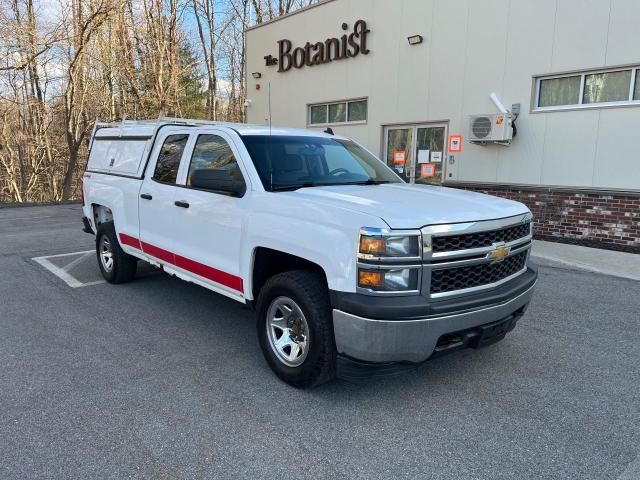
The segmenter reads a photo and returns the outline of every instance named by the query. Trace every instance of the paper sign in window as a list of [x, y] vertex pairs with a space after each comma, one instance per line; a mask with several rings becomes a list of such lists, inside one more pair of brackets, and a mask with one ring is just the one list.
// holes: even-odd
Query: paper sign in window
[[426, 150], [418, 150], [418, 163], [420, 164], [424, 164], [429, 163], [429, 159], [430, 151], [425, 149]]
[[435, 164], [431, 163], [427, 163], [429, 164], [422, 164], [421, 167], [420, 174], [421, 172], [421, 177], [434, 177], [435, 175]]
[[394, 163], [398, 165], [402, 165], [406, 163], [406, 150], [395, 150], [393, 155]]
[[[442, 161], [442, 152], [431, 152], [431, 163], [441, 163]], [[426, 162], [424, 163], [429, 163], [427, 162]]]

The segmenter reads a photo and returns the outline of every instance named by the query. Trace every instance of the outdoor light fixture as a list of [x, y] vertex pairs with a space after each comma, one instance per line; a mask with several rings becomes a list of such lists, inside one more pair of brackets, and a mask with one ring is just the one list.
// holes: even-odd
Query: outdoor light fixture
[[423, 36], [419, 35], [414, 35], [407, 38], [410, 45], [417, 45], [422, 43], [423, 41]]
[[262, 76], [260, 72], [255, 72], [253, 73], [252, 74], [253, 78], [256, 79], [260, 79]]

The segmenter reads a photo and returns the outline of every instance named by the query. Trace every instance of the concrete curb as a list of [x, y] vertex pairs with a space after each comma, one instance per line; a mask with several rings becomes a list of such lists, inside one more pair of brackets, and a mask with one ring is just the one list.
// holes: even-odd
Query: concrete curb
[[640, 281], [640, 255], [629, 253], [566, 244], [562, 244], [535, 240], [533, 243], [532, 256], [534, 260], [552, 266], [562, 266], [572, 269]]

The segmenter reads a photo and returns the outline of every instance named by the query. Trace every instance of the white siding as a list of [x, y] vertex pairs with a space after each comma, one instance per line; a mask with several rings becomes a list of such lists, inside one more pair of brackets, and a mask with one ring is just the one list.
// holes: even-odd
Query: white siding
[[637, 110], [630, 108], [619, 110], [601, 110], [600, 117], [598, 141], [593, 172], [593, 185], [615, 185], [621, 188], [632, 190], [640, 190], [640, 157], [638, 145], [638, 132], [640, 128]]
[[598, 128], [599, 111], [594, 109], [589, 111], [575, 111], [550, 114], [547, 120], [541, 183], [549, 185], [558, 185], [567, 184], [567, 179], [573, 185], [591, 185], [595, 156]]
[[638, 23], [640, 19], [640, 2], [637, 0], [612, 0], [606, 56], [606, 63], [612, 65], [640, 62], [640, 45], [638, 29]]
[[551, 67], [552, 71], [559, 71], [602, 66], [605, 62], [608, 29], [609, 27], [610, 0], [557, 0], [557, 9], [555, 21], [555, 30], [552, 63]]
[[[264, 77], [259, 80], [248, 78], [249, 122], [264, 124], [268, 116], [268, 85], [271, 81], [272, 124], [305, 128], [308, 104], [364, 97], [369, 99], [367, 124], [334, 127], [335, 131], [360, 141], [376, 153], [383, 153], [383, 125], [448, 120], [450, 134], [462, 134], [465, 138], [463, 152], [455, 156], [455, 165], [447, 164], [447, 181], [457, 181], [631, 189], [640, 190], [637, 131], [640, 125], [640, 107], [530, 113], [533, 75], [635, 63], [640, 64], [640, 31], [636, 24], [640, 14], [639, 0], [335, 0], [247, 32], [248, 72], [260, 71]], [[341, 22], [348, 22], [350, 29], [358, 18], [366, 20], [372, 32], [369, 36], [370, 55], [277, 74], [277, 67], [265, 67], [263, 56], [277, 53], [277, 40], [288, 38], [297, 46], [342, 35]], [[476, 114], [497, 112], [488, 95], [495, 91], [505, 104], [521, 103], [521, 114], [517, 121], [518, 136], [509, 147], [472, 145], [468, 141], [468, 116]], [[426, 39], [422, 45], [408, 46], [407, 36], [421, 34]]]

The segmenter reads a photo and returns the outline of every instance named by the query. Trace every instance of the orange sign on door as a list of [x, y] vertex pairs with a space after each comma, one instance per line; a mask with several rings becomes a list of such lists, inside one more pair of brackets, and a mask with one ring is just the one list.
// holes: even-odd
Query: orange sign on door
[[393, 155], [394, 163], [395, 164], [401, 165], [406, 163], [406, 150], [395, 150]]
[[421, 177], [434, 177], [435, 175], [435, 164], [431, 163], [427, 163], [429, 164], [422, 164], [421, 167]]

